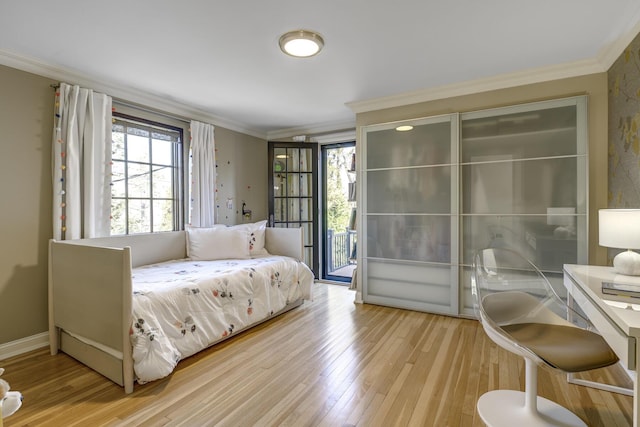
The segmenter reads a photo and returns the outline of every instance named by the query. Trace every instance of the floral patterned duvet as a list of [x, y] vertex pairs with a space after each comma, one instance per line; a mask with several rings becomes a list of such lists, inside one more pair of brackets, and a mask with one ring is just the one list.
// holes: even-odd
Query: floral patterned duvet
[[264, 319], [284, 308], [286, 304], [300, 298], [310, 300], [313, 280], [313, 275], [306, 265], [291, 258], [279, 256], [269, 256], [251, 259], [207, 261], [178, 260], [140, 267], [133, 270], [133, 323], [130, 331], [133, 349], [134, 369], [138, 382], [143, 383], [165, 377], [171, 373], [179, 361], [240, 330]]

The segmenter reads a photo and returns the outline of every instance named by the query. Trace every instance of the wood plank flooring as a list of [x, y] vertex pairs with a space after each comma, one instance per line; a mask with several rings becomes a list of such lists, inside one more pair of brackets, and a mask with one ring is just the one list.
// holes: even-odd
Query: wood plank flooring
[[[354, 293], [343, 286], [318, 283], [314, 285], [316, 300], [181, 362], [175, 372], [163, 380], [136, 386], [133, 394], [125, 395], [123, 389], [64, 354], [50, 356], [46, 348], [0, 362], [6, 370], [3, 377], [24, 394], [23, 408], [5, 421], [5, 426], [405, 426], [482, 426], [475, 408], [477, 399], [486, 391], [499, 388], [522, 389], [524, 382], [524, 360], [498, 347], [488, 339], [477, 321], [353, 303]], [[591, 426], [629, 426], [632, 418], [632, 398], [567, 383], [563, 374], [546, 369], [539, 369], [539, 394], [568, 407]], [[591, 376], [623, 385], [626, 380], [618, 366], [591, 372]]]

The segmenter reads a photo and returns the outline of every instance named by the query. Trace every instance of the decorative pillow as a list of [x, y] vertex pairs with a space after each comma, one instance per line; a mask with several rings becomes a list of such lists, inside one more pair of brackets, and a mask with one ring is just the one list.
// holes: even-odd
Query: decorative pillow
[[249, 234], [247, 230], [235, 229], [221, 225], [208, 228], [187, 228], [187, 256], [193, 260], [246, 259], [251, 257], [248, 244]]
[[241, 224], [228, 227], [232, 229], [243, 230], [249, 232], [249, 248], [251, 257], [255, 257], [269, 255], [269, 254], [265, 248], [265, 238], [267, 219], [253, 223]]

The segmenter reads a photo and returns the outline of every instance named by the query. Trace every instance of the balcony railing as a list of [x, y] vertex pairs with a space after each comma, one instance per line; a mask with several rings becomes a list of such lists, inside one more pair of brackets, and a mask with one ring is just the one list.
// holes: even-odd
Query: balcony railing
[[341, 268], [355, 263], [356, 253], [356, 237], [357, 235], [355, 230], [347, 229], [346, 231], [337, 233], [332, 230], [327, 230], [327, 271], [329, 274]]

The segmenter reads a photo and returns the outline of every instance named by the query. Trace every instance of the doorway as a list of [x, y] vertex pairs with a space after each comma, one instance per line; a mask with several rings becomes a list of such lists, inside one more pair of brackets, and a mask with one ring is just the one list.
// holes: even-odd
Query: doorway
[[323, 229], [322, 236], [323, 242], [322, 277], [327, 280], [350, 283], [356, 266], [357, 235], [356, 228], [356, 184], [355, 141], [321, 146], [323, 184], [322, 185], [322, 223]]
[[317, 208], [317, 144], [278, 142], [268, 142], [269, 162], [269, 223], [270, 227], [293, 228], [303, 228], [304, 262], [311, 268], [315, 277], [319, 277], [318, 272], [319, 261], [317, 240], [318, 230], [316, 218]]

